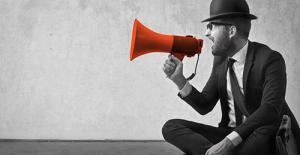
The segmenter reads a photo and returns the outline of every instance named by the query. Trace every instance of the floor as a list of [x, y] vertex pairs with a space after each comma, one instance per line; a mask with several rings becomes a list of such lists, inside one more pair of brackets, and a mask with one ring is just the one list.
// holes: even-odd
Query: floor
[[12, 141], [8, 142], [0, 142], [0, 155], [183, 155], [183, 153], [179, 150], [173, 146], [163, 141], [141, 141], [137, 142], [131, 141], [124, 142], [116, 141], [80, 142], [62, 142], [58, 141], [50, 142], [44, 141], [40, 142], [34, 141]]

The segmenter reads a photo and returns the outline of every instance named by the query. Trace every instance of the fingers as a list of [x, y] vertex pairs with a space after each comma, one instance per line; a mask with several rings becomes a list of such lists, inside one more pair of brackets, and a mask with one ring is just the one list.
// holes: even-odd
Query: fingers
[[167, 64], [171, 67], [175, 67], [176, 69], [177, 64], [176, 64], [172, 61], [168, 59], [168, 60], [165, 61], [165, 64]]
[[177, 68], [174, 66], [170, 65], [166, 63], [165, 65], [164, 63], [164, 69], [169, 72], [169, 71], [173, 71]]
[[172, 61], [170, 55], [169, 57], [165, 62], [163, 68], [163, 70], [167, 76], [168, 77], [172, 75], [172, 74], [176, 69], [177, 65]]
[[169, 57], [173, 62], [177, 64], [182, 62], [178, 59], [178, 58], [173, 55], [169, 56]]
[[207, 150], [205, 154], [206, 155], [210, 155], [209, 150]]
[[168, 78], [171, 78], [175, 76], [183, 74], [182, 73], [182, 63], [179, 59], [174, 56], [170, 54], [168, 57], [168, 58], [165, 62], [163, 67], [163, 71], [164, 71]]
[[173, 66], [166, 63], [165, 63], [163, 67], [163, 70], [167, 76], [168, 77], [172, 75], [176, 68], [176, 67]]

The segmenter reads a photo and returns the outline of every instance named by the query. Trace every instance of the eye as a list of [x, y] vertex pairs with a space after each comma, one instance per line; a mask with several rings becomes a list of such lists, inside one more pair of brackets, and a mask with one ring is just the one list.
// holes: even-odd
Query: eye
[[212, 30], [212, 24], [210, 23], [207, 24], [207, 29]]

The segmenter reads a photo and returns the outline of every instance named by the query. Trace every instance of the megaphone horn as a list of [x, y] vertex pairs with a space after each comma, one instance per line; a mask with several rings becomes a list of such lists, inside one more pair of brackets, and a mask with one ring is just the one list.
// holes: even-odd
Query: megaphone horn
[[203, 41], [202, 39], [198, 39], [194, 38], [191, 36], [180, 36], [161, 34], [158, 33], [153, 31], [142, 24], [136, 19], [135, 18], [133, 27], [132, 36], [130, 54], [130, 61], [142, 55], [153, 52], [160, 52], [171, 53], [181, 60], [183, 60], [184, 56], [188, 56], [189, 57], [193, 56], [198, 53], [202, 53], [201, 52]]

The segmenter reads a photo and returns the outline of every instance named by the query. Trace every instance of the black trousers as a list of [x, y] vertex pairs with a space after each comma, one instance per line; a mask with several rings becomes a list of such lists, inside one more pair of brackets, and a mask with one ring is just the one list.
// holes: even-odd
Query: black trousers
[[[162, 133], [165, 140], [170, 143], [174, 145], [185, 153], [193, 155], [204, 155], [208, 148], [219, 142], [234, 130], [230, 128], [226, 129], [226, 128], [215, 127], [185, 120], [179, 119], [173, 119], [166, 122], [162, 129]], [[233, 150], [233, 154], [250, 155], [275, 155], [275, 137], [277, 129], [275, 126], [263, 126], [258, 128]]]

